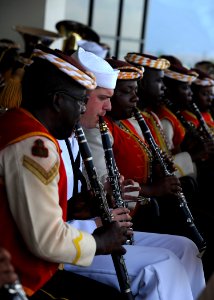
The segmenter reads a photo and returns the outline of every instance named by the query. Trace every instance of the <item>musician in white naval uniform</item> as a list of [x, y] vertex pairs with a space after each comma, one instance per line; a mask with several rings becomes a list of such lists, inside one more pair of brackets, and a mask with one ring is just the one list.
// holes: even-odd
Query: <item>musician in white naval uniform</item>
[[[191, 300], [196, 299], [205, 286], [205, 281], [201, 259], [197, 257], [198, 250], [195, 244], [190, 240], [184, 237], [161, 234], [138, 232], [134, 232], [134, 245], [126, 245], [127, 253], [124, 255], [133, 294], [136, 300], [140, 299], [155, 300]], [[116, 83], [111, 80], [111, 74], [112, 70], [109, 64], [105, 61], [91, 53], [87, 52], [80, 48], [73, 57], [88, 70], [93, 72], [96, 76], [98, 87], [94, 93], [90, 93], [86, 111], [81, 121], [84, 129], [95, 127], [98, 120], [98, 115], [104, 115], [107, 110], [111, 109], [110, 102]], [[99, 256], [95, 257], [90, 267], [82, 268], [71, 266], [66, 264], [65, 269], [106, 283], [119, 289], [119, 286], [111, 256]], [[86, 231], [91, 232], [96, 228], [95, 218], [90, 220], [71, 220], [70, 223]], [[73, 175], [71, 171], [71, 162], [69, 156], [66, 155], [66, 145], [61, 144], [63, 157], [68, 176], [68, 186], [72, 181], [69, 177]], [[105, 166], [104, 153], [98, 153], [94, 158], [101, 160]], [[75, 137], [71, 137], [71, 142], [74, 148], [78, 147]], [[112, 211], [117, 221], [121, 216], [116, 216], [116, 211]], [[73, 151], [77, 154], [77, 149]], [[70, 185], [70, 191], [73, 189]], [[70, 198], [71, 194], [69, 194], [68, 199]], [[99, 135], [95, 134], [96, 138]]]

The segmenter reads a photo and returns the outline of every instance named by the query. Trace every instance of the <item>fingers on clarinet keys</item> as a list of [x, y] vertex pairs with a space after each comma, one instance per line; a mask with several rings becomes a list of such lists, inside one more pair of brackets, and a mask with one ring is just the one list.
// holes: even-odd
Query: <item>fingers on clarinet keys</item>
[[122, 244], [130, 244], [132, 236], [131, 229], [126, 227], [121, 227], [121, 228], [123, 231], [123, 240]]
[[112, 221], [116, 220], [115, 219], [114, 214], [112, 212], [110, 215]]
[[131, 228], [128, 228], [128, 229], [127, 236], [128, 234], [127, 238], [126, 245], [132, 245], [133, 243], [133, 228], [129, 227]]
[[126, 253], [126, 250], [122, 245], [126, 243], [127, 239], [127, 232], [129, 230], [125, 227], [121, 227], [119, 226], [118, 222], [110, 222], [104, 226], [96, 228], [92, 234], [96, 242], [96, 255], [100, 255], [111, 254], [113, 253], [122, 255]]

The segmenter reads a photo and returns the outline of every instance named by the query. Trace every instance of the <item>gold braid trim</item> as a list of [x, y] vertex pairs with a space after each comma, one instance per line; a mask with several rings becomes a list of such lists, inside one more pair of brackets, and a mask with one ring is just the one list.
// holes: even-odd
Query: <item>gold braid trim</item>
[[155, 133], [157, 137], [160, 144], [160, 148], [169, 155], [170, 154], [171, 156], [171, 152], [169, 151], [169, 147], [167, 143], [167, 140], [162, 128], [161, 127], [155, 119], [155, 117], [151, 114], [145, 111], [145, 112], [142, 113], [145, 114], [150, 120], [152, 124], [155, 131]]
[[54, 296], [43, 289], [38, 290], [43, 293], [47, 296], [49, 297], [47, 299], [64, 300], [69, 300], [69, 298], [67, 298], [61, 297], [63, 298], [59, 297], [61, 298], [57, 297], [58, 298], [54, 297]]
[[59, 162], [56, 162], [52, 168], [48, 171], [47, 171], [39, 164], [36, 161], [25, 155], [24, 154], [23, 161], [23, 166], [24, 166], [30, 171], [42, 182], [46, 185], [50, 183], [56, 176], [58, 174], [59, 168]]
[[80, 232], [80, 236], [76, 237], [73, 241], [75, 247], [77, 252], [76, 256], [73, 261], [73, 262], [71, 263], [75, 265], [79, 259], [81, 254], [81, 248], [79, 244], [80, 241], [82, 240], [83, 236], [82, 232]]

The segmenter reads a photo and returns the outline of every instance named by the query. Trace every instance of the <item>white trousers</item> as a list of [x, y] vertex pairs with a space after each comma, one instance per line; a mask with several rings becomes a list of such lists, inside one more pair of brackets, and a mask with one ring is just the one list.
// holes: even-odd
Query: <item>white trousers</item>
[[[189, 239], [184, 237], [162, 234], [138, 232], [134, 232], [134, 245], [125, 245], [127, 251], [124, 257], [131, 285], [132, 292], [136, 300], [195, 300], [199, 295], [205, 286], [205, 279], [201, 259], [197, 257], [198, 250], [195, 244]], [[91, 278], [119, 289], [119, 286], [113, 262], [110, 255], [100, 255], [95, 257], [92, 263], [89, 267], [79, 267], [72, 265], [66, 264], [65, 269]], [[92, 222], [88, 221], [75, 221], [75, 226], [77, 226], [76, 222], [79, 224], [79, 228], [82, 229], [81, 222], [83, 222], [85, 230], [85, 222]], [[87, 230], [92, 232], [95, 226], [91, 223], [91, 228]]]

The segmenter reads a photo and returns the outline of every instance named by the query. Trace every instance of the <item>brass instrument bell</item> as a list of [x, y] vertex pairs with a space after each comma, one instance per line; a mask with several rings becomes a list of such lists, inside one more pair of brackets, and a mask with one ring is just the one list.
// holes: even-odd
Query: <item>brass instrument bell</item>
[[88, 26], [78, 22], [70, 20], [61, 20], [63, 21], [59, 21], [56, 25], [56, 28], [61, 35], [67, 38], [64, 40], [63, 47], [62, 51], [67, 52], [71, 50], [76, 50], [78, 47], [77, 42], [82, 39], [93, 41], [99, 43], [100, 39], [99, 35], [93, 30]]
[[29, 27], [17, 25], [13, 28], [19, 33], [20, 33], [23, 38], [25, 46], [25, 56], [29, 58], [31, 55], [33, 50], [38, 43], [40, 43], [48, 47], [50, 46], [52, 42], [61, 37], [59, 33], [54, 33], [56, 32], [49, 31], [39, 28]]

